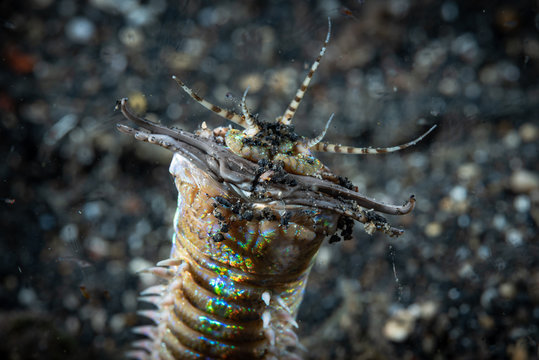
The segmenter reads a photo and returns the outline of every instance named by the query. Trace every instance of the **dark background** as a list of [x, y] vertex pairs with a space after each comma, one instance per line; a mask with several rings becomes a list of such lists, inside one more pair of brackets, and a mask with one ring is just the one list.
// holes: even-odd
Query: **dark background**
[[250, 85], [248, 105], [266, 121], [282, 114], [318, 52], [327, 31], [327, 16], [332, 18], [332, 37], [328, 51], [294, 120], [298, 133], [309, 137], [319, 133], [332, 112], [336, 115], [326, 137], [328, 141], [357, 146], [389, 146], [408, 141], [438, 123], [436, 131], [418, 145], [399, 153], [376, 156], [319, 155], [336, 173], [349, 177], [365, 194], [400, 205], [413, 192], [419, 201], [413, 214], [388, 220], [407, 231], [398, 240], [381, 235], [369, 236], [357, 225], [354, 240], [324, 246], [314, 267], [299, 317], [300, 335], [311, 359], [537, 359], [539, 355], [539, 248], [536, 228], [539, 221], [538, 137], [539, 19], [537, 1], [458, 1], [398, 0], [263, 2], [132, 0], [120, 1], [24, 0], [0, 3], [0, 212], [0, 359], [104, 359], [120, 357], [135, 337], [128, 329], [136, 323], [137, 293], [154, 280], [137, 276], [136, 271], [167, 257], [176, 193], [167, 169], [171, 154], [117, 132], [114, 125], [124, 119], [113, 109], [116, 99], [128, 96], [133, 107], [147, 117], [192, 131], [204, 120], [211, 126], [227, 124], [182, 93], [170, 77], [174, 73], [208, 99], [227, 108], [235, 108], [244, 89]]

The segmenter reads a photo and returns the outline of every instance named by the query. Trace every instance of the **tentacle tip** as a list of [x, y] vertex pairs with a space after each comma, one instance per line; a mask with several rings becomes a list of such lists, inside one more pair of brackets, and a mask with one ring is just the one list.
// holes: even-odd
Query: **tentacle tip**
[[127, 97], [116, 100], [114, 108], [114, 112], [115, 111], [121, 110], [121, 108], [128, 100], [128, 99]]
[[428, 129], [430, 130], [427, 130], [424, 134], [419, 137], [417, 141], [420, 141], [427, 136], [433, 131], [436, 129], [438, 125], [436, 124], [435, 124]]
[[404, 230], [396, 228], [391, 228], [391, 231], [389, 235], [391, 237], [398, 237], [404, 234]]
[[243, 101], [245, 101], [247, 95], [250, 88], [250, 86], [248, 85], [245, 90], [243, 94]]
[[116, 129], [121, 132], [128, 133], [133, 129], [125, 125], [121, 124], [116, 124]]
[[128, 97], [124, 97], [117, 101], [116, 105], [115, 110], [119, 110], [128, 118], [130, 117], [126, 114], [130, 114], [127, 108]]
[[182, 80], [180, 80], [177, 76], [173, 75], [171, 76], [173, 80], [177, 82], [180, 86], [184, 86], [184, 84]]
[[326, 132], [335, 115], [335, 113], [332, 113], [329, 118], [326, 124]]
[[326, 37], [326, 41], [325, 41], [326, 43], [329, 42], [330, 38], [331, 30], [331, 19], [328, 15], [328, 33]]
[[413, 193], [410, 197], [408, 201], [407, 200], [403, 206], [405, 207], [403, 214], [407, 214], [411, 212], [414, 208], [416, 203], [416, 199], [414, 194]]

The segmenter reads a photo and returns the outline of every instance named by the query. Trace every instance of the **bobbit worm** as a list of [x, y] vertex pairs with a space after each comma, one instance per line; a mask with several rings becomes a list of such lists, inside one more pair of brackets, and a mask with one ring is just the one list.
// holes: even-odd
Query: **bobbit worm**
[[138, 359], [300, 359], [304, 351], [294, 330], [298, 327], [296, 317], [314, 259], [322, 243], [351, 239], [354, 222], [362, 223], [367, 233], [382, 232], [390, 236], [402, 235], [403, 231], [391, 226], [381, 214], [405, 215], [414, 209], [415, 199], [412, 195], [402, 206], [381, 203], [362, 194], [346, 179], [336, 175], [312, 154], [316, 151], [352, 154], [369, 154], [396, 151], [414, 145], [434, 129], [405, 144], [387, 148], [357, 148], [321, 142], [334, 115], [332, 115], [320, 136], [307, 138], [296, 134], [291, 124], [296, 111], [323, 56], [330, 38], [331, 22], [326, 38], [318, 57], [285, 112], [273, 122], [263, 122], [251, 114], [246, 104], [247, 90], [243, 94], [238, 113], [226, 110], [201, 98], [177, 77], [173, 77], [182, 89], [204, 107], [243, 128], [219, 127], [211, 130], [203, 123], [196, 133], [165, 127], [142, 118], [131, 112], [126, 98], [119, 100], [117, 106], [134, 127], [118, 124], [118, 129], [140, 140], [161, 146], [174, 152], [170, 168], [178, 193], [178, 199], [170, 257], [147, 271], [164, 279], [163, 284], [151, 287], [142, 293], [142, 300], [153, 304], [156, 309], [139, 312], [153, 321], [154, 325], [137, 327], [133, 331], [145, 337], [135, 342], [128, 356]]

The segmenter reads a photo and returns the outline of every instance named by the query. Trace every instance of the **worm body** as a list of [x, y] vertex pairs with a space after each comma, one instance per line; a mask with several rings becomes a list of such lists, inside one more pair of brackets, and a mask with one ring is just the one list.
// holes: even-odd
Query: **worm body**
[[[338, 214], [316, 209], [292, 208], [277, 204], [265, 204], [255, 207], [247, 201], [242, 200], [243, 194], [219, 183], [197, 168], [187, 159], [176, 153], [170, 167], [179, 193], [175, 224], [174, 244], [171, 259], [181, 259], [181, 265], [171, 268], [175, 275], [166, 292], [175, 293], [168, 312], [173, 334], [184, 346], [165, 340], [166, 350], [177, 358], [194, 358], [205, 356], [224, 358], [261, 358], [270, 354], [281, 356], [287, 351], [285, 346], [296, 346], [297, 339], [293, 331], [297, 310], [302, 299], [304, 289], [313, 258], [325, 237], [336, 230]], [[286, 226], [281, 224], [286, 216]]]
[[[381, 231], [391, 236], [402, 235], [402, 230], [391, 227], [378, 212], [395, 215], [407, 214], [413, 209], [415, 201], [413, 196], [402, 206], [381, 203], [359, 193], [347, 180], [335, 175], [314, 156], [310, 151], [326, 151], [340, 152], [341, 147], [320, 142], [325, 132], [314, 139], [307, 139], [295, 134], [290, 123], [326, 48], [329, 38], [329, 30], [322, 50], [285, 113], [274, 123], [263, 123], [252, 117], [245, 104], [246, 90], [241, 103], [242, 115], [224, 110], [199, 97], [179, 79], [174, 78], [192, 98], [213, 112], [243, 127], [243, 131], [226, 128], [208, 129], [204, 124], [196, 134], [161, 126], [134, 115], [127, 107], [127, 99], [119, 100], [118, 106], [127, 119], [137, 125], [138, 129], [119, 124], [118, 129], [140, 140], [160, 145], [175, 152], [170, 167], [178, 193], [178, 205], [174, 221], [175, 230], [170, 257], [147, 271], [165, 279], [165, 283], [144, 291], [142, 299], [155, 305], [156, 309], [139, 313], [153, 321], [156, 325], [135, 328], [135, 332], [147, 337], [136, 342], [129, 356], [142, 359], [300, 359], [303, 350], [295, 333], [297, 313], [314, 259], [323, 241], [335, 242], [341, 239], [350, 240], [354, 221], [362, 222], [367, 232]], [[369, 153], [394, 151], [414, 144], [427, 134], [407, 144], [383, 149], [341, 148], [348, 153]]]

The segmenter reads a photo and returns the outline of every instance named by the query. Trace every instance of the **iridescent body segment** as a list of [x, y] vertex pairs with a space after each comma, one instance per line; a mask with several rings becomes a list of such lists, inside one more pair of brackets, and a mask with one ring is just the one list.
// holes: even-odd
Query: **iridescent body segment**
[[163, 127], [136, 116], [127, 109], [127, 99], [120, 100], [118, 105], [125, 117], [138, 126], [139, 130], [123, 125], [118, 125], [119, 130], [132, 135], [137, 139], [162, 146], [174, 152], [170, 168], [178, 193], [178, 200], [170, 258], [147, 271], [165, 279], [167, 283], [154, 286], [143, 292], [141, 300], [154, 304], [156, 309], [139, 313], [153, 321], [155, 325], [138, 327], [133, 331], [147, 338], [135, 342], [129, 357], [143, 359], [300, 359], [302, 348], [294, 330], [298, 326], [295, 320], [314, 259], [323, 241], [350, 240], [354, 220], [362, 223], [369, 234], [379, 230], [393, 237], [402, 234], [402, 230], [391, 227], [384, 218], [374, 211], [395, 215], [407, 214], [414, 208], [415, 200], [413, 196], [402, 206], [383, 204], [360, 194], [347, 180], [335, 175], [312, 154], [310, 150], [354, 153], [377, 153], [393, 151], [413, 145], [425, 136], [398, 147], [372, 149], [342, 147], [320, 142], [327, 130], [333, 114], [322, 134], [311, 140], [295, 134], [290, 124], [325, 51], [330, 35], [329, 30], [322, 50], [285, 113], [274, 123], [261, 122], [250, 114], [245, 103], [246, 89], [241, 102], [241, 115], [221, 108], [201, 98], [178, 79], [174, 78], [190, 96], [206, 108], [244, 128], [240, 130], [225, 128], [208, 129], [204, 123], [196, 134]]
[[[268, 347], [267, 337], [279, 337], [281, 333], [292, 331], [295, 316], [303, 295], [307, 277], [315, 255], [322, 241], [336, 230], [339, 215], [314, 209], [288, 209], [269, 206], [255, 211], [251, 220], [247, 220], [234, 212], [232, 207], [219, 206], [216, 198], [225, 199], [232, 205], [242, 201], [230, 190], [210, 177], [179, 154], [175, 154], [170, 168], [179, 193], [171, 258], [182, 260], [180, 276], [181, 284], [175, 284], [173, 324], [181, 324], [188, 327], [191, 335], [196, 335], [197, 340], [180, 335], [180, 325], [171, 331], [187, 346], [185, 351], [225, 358], [260, 358], [273, 350]], [[186, 357], [183, 353], [179, 356], [174, 344], [165, 342], [165, 348], [179, 359]], [[223, 233], [219, 218], [229, 219], [239, 217], [234, 221], [229, 221], [227, 232]], [[281, 227], [281, 211], [286, 211], [289, 223]], [[263, 325], [263, 312], [270, 312], [270, 324]], [[223, 240], [216, 242], [211, 240], [212, 234], [222, 233]], [[270, 294], [269, 305], [265, 304], [262, 296], [266, 292]], [[281, 323], [280, 318], [289, 320]], [[201, 338], [213, 340], [209, 342]]]

